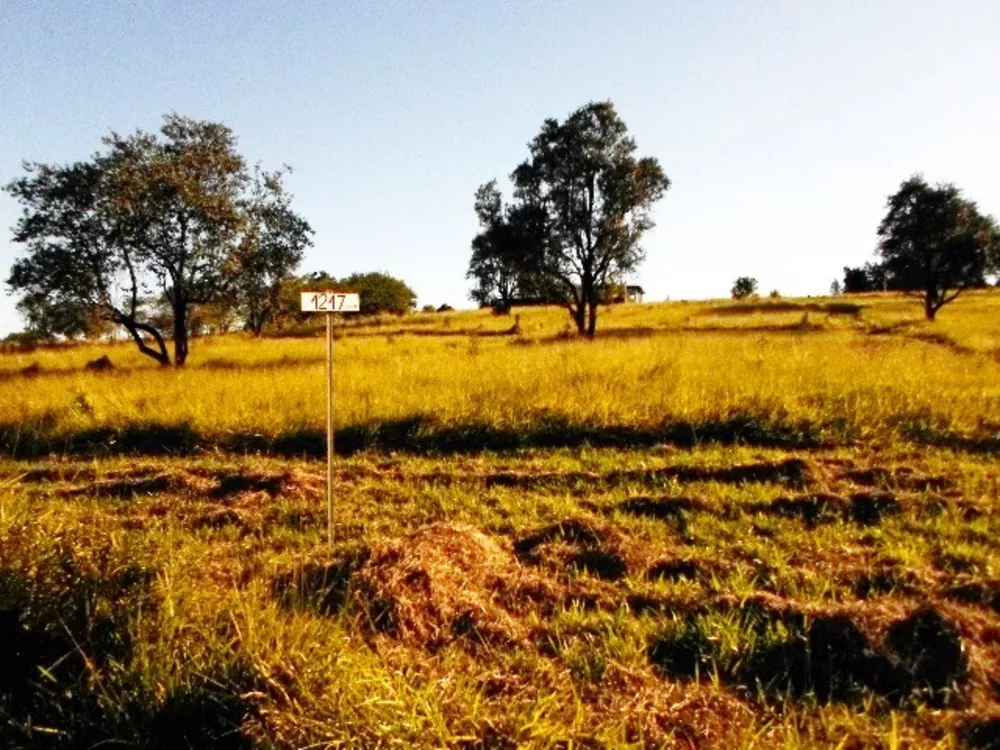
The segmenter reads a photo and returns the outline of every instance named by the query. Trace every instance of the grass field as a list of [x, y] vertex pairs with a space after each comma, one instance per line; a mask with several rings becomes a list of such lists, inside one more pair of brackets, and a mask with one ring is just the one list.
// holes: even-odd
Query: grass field
[[[962, 297], [928, 325], [914, 301], [892, 296], [618, 306], [603, 314], [594, 343], [568, 335], [564, 310], [530, 309], [511, 319], [477, 311], [347, 323], [338, 328], [335, 545], [326, 545], [323, 338], [200, 338], [184, 371], [161, 370], [121, 343], [0, 353], [0, 673], [0, 747], [740, 747], [1000, 748], [1000, 294], [984, 292]], [[112, 372], [90, 373], [83, 365], [106, 353], [116, 365]]]

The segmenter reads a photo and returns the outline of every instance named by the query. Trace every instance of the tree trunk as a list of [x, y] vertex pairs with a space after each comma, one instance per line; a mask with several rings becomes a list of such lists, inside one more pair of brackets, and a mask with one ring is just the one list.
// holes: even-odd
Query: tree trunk
[[[117, 320], [127, 330], [142, 353], [152, 358], [164, 367], [170, 365], [170, 359], [167, 353], [166, 345], [161, 335], [152, 326], [138, 323], [132, 319], [121, 317]], [[142, 338], [142, 332], [146, 332], [153, 340], [156, 345], [156, 349], [149, 346]]]
[[587, 334], [590, 339], [595, 338], [598, 309], [598, 304], [592, 300], [589, 306], [589, 316]]
[[586, 310], [585, 305], [581, 300], [571, 311], [571, 315], [575, 322], [580, 335], [586, 335]]
[[929, 293], [925, 298], [924, 302], [926, 318], [932, 322], [935, 318], [937, 309], [934, 298]]
[[175, 367], [183, 367], [185, 363], [188, 351], [187, 310], [186, 300], [175, 290], [175, 299], [173, 321], [174, 357], [174, 363]]

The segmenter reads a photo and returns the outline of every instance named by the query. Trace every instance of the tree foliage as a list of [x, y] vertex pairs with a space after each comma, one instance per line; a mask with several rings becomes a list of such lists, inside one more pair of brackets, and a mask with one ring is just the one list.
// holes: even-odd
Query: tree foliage
[[50, 340], [60, 337], [68, 339], [90, 338], [110, 333], [114, 326], [83, 304], [70, 302], [59, 305], [53, 304], [47, 295], [35, 293], [24, 295], [16, 306], [26, 323], [26, 332], [40, 340]]
[[[127, 330], [141, 351], [165, 366], [172, 361], [165, 341], [173, 339], [173, 363], [180, 366], [186, 363], [192, 308], [225, 300], [234, 276], [226, 271], [233, 268], [237, 248], [249, 246], [248, 233], [254, 230], [253, 210], [264, 193], [247, 188], [253, 183], [232, 131], [223, 124], [194, 120], [174, 114], [166, 116], [158, 135], [139, 131], [126, 137], [113, 133], [102, 141], [107, 148], [88, 161], [64, 166], [25, 164], [26, 174], [5, 187], [22, 204], [23, 214], [14, 229], [14, 240], [25, 245], [28, 253], [14, 264], [7, 284], [27, 300], [47, 301], [52, 307], [77, 307]], [[144, 306], [148, 300], [164, 297], [170, 308], [169, 325], [155, 323]], [[272, 192], [273, 185], [265, 185], [262, 192]], [[299, 219], [298, 229], [309, 228]]]
[[741, 276], [736, 279], [731, 290], [731, 295], [733, 299], [739, 300], [748, 298], [757, 294], [758, 284], [757, 279], [747, 276]]
[[539, 272], [538, 261], [544, 252], [545, 232], [545, 216], [539, 209], [529, 205], [504, 205], [501, 194], [494, 179], [478, 188], [474, 206], [482, 231], [472, 240], [472, 252], [467, 277], [477, 283], [470, 293], [470, 298], [481, 306], [491, 305], [500, 312], [508, 313], [514, 300], [561, 301], [566, 298], [551, 286]]
[[878, 229], [878, 252], [887, 287], [908, 291], [922, 298], [926, 317], [932, 321], [940, 308], [954, 300], [966, 289], [985, 285], [985, 275], [996, 267], [1000, 248], [1000, 232], [994, 219], [979, 212], [975, 203], [962, 197], [961, 191], [949, 183], [932, 187], [918, 174], [903, 182], [899, 190], [888, 199], [887, 212]]
[[240, 315], [247, 329], [257, 336], [280, 315], [282, 288], [292, 281], [292, 273], [300, 264], [306, 248], [311, 244], [310, 236], [312, 231], [307, 222], [292, 211], [288, 194], [283, 190], [281, 172], [267, 173], [257, 170], [250, 195], [243, 203], [245, 223], [240, 241], [235, 247], [226, 267], [229, 292], [226, 300]]
[[[636, 145], [610, 101], [584, 105], [562, 122], [546, 119], [539, 134], [529, 144], [529, 157], [510, 175], [514, 186], [514, 204], [503, 210], [494, 184], [487, 183], [477, 196], [477, 214], [481, 205], [486, 208], [485, 238], [478, 248], [475, 242], [470, 274], [482, 262], [477, 252], [501, 266], [512, 258], [517, 284], [530, 284], [534, 290], [564, 301], [580, 333], [594, 336], [599, 304], [603, 303], [606, 289], [635, 269], [645, 256], [639, 241], [653, 225], [651, 210], [670, 185], [655, 157], [635, 157]], [[512, 234], [490, 236], [490, 228], [506, 225]]]
[[338, 287], [345, 291], [357, 291], [360, 297], [360, 314], [371, 315], [387, 313], [402, 315], [412, 311], [416, 306], [417, 295], [405, 282], [385, 272], [369, 272], [367, 273], [355, 273], [340, 280]]
[[359, 294], [360, 314], [364, 315], [393, 314], [402, 315], [416, 308], [416, 294], [405, 282], [385, 272], [354, 273], [348, 276], [338, 279], [326, 272], [314, 272], [298, 277], [289, 283], [282, 294], [284, 315], [301, 323], [307, 322], [316, 317], [300, 311], [300, 293], [309, 290], [355, 292]]

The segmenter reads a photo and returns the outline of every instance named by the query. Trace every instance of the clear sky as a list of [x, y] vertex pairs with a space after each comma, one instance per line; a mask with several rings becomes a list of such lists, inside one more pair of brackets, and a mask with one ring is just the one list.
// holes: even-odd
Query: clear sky
[[[18, 176], [22, 159], [59, 163], [88, 157], [109, 130], [156, 129], [166, 111], [229, 123], [247, 157], [268, 167], [291, 164], [294, 204], [317, 231], [303, 269], [341, 274], [383, 269], [408, 281], [423, 303], [469, 306], [464, 275], [474, 232], [473, 194], [479, 183], [510, 174], [545, 117], [561, 117], [590, 100], [612, 99], [644, 154], [657, 156], [674, 184], [654, 213], [659, 225], [645, 240], [649, 258], [636, 276], [650, 299], [725, 296], [736, 275], [755, 275], [764, 293], [775, 287], [785, 294], [824, 294], [843, 266], [869, 260], [886, 196], [916, 170], [932, 181], [954, 181], [987, 212], [1000, 216], [1000, 5], [999, 0], [795, 0], [764, 2], [517, 1], [245, 2], [214, 0], [119, 2], [5, 0], [0, 8], [0, 182]], [[18, 250], [8, 239], [19, 207], [6, 195], [0, 197], [0, 272], [4, 277]], [[20, 327], [12, 298], [0, 293], [0, 335]]]

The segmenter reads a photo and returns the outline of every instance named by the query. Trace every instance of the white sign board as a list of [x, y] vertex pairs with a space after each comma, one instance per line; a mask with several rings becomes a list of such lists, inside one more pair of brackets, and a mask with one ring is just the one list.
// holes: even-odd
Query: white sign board
[[301, 293], [301, 311], [306, 312], [360, 312], [360, 299], [358, 293], [345, 293], [329, 291], [325, 292], [310, 291]]

